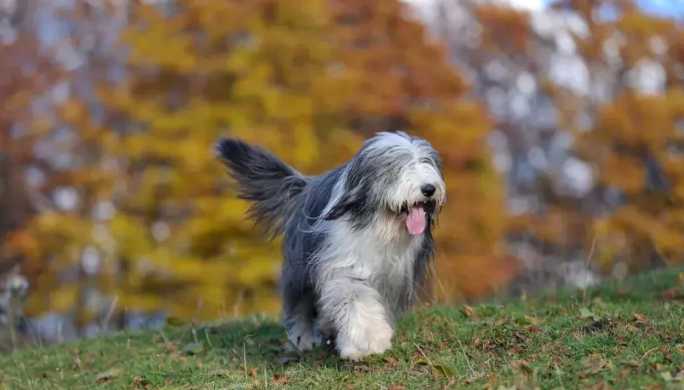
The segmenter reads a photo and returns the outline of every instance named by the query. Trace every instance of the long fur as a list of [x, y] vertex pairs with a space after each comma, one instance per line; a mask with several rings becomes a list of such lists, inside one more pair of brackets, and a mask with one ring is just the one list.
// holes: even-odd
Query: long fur
[[[439, 155], [426, 141], [399, 133], [381, 133], [366, 142], [364, 146], [347, 164], [318, 176], [305, 177], [270, 153], [235, 139], [222, 139], [218, 145], [218, 151], [236, 182], [239, 197], [254, 202], [248, 214], [259, 224], [275, 235], [284, 232], [283, 251], [284, 260], [281, 287], [284, 303], [282, 320], [291, 341], [301, 350], [309, 349], [326, 339], [332, 339], [342, 357], [356, 360], [368, 355], [383, 352], [391, 347], [395, 316], [409, 307], [414, 300], [417, 286], [421, 286], [434, 252], [432, 233], [438, 214], [447, 199]], [[423, 234], [411, 236], [406, 229], [407, 208], [420, 203], [426, 212], [427, 225]], [[427, 197], [422, 189], [427, 183], [435, 187], [435, 195]]]
[[236, 182], [239, 198], [254, 202], [248, 211], [248, 216], [264, 229], [266, 233], [276, 236], [282, 233], [286, 220], [292, 213], [293, 208], [297, 201], [298, 196], [308, 184], [308, 179], [266, 150], [246, 143], [236, 139], [223, 139], [218, 143], [217, 151], [224, 160], [225, 165], [229, 168], [229, 173]]

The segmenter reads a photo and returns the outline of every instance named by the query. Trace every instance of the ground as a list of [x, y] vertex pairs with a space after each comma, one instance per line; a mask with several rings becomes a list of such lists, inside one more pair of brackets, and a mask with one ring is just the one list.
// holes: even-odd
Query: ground
[[283, 351], [284, 331], [272, 317], [255, 317], [240, 321], [194, 327], [190, 324], [169, 325], [165, 329], [115, 334], [109, 337], [45, 349], [29, 349], [0, 357], [0, 389], [382, 389], [430, 389], [453, 388], [493, 389], [625, 389], [655, 389], [684, 388], [684, 285], [682, 269], [653, 272], [621, 282], [611, 281], [588, 291], [564, 291], [504, 302], [468, 306], [427, 308], [413, 311], [400, 321], [393, 348], [385, 354], [354, 364], [343, 361], [323, 350], [312, 351], [301, 356]]

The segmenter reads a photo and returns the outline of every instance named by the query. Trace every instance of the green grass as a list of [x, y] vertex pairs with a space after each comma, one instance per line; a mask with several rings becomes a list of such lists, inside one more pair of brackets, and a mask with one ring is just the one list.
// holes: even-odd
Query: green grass
[[678, 388], [684, 384], [684, 287], [677, 269], [650, 273], [621, 283], [612, 281], [589, 291], [566, 291], [498, 304], [485, 304], [466, 307], [436, 307], [412, 311], [401, 320], [390, 351], [357, 364], [348, 363], [321, 349], [300, 356], [286, 353], [281, 346], [285, 332], [272, 317], [255, 317], [239, 321], [194, 328], [190, 325], [168, 327], [162, 330], [120, 333], [108, 338], [82, 341], [64, 346], [42, 349], [29, 349], [0, 358], [0, 389], [249, 389], [429, 389], [456, 388], [491, 389]]

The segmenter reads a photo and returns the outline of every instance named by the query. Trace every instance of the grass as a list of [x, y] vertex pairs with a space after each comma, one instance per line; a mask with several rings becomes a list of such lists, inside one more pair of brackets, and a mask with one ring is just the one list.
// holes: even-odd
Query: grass
[[565, 291], [497, 304], [419, 309], [408, 314], [400, 321], [391, 351], [355, 364], [341, 360], [323, 349], [299, 355], [286, 353], [281, 345], [285, 332], [272, 317], [254, 317], [240, 321], [196, 327], [187, 324], [154, 331], [130, 332], [53, 348], [24, 350], [12, 355], [0, 356], [0, 389], [370, 389], [431, 389], [454, 388], [497, 389], [610, 389], [657, 389], [684, 388], [684, 286], [679, 269], [649, 273], [620, 283], [612, 280], [590, 291]]

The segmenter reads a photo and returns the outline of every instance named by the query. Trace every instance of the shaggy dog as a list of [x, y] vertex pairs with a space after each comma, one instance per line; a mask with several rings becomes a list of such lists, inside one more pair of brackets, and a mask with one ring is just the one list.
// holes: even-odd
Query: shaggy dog
[[221, 139], [216, 147], [236, 184], [240, 198], [253, 202], [248, 215], [274, 237], [284, 233], [282, 250], [284, 258], [281, 286], [284, 303], [282, 320], [290, 340], [300, 350], [309, 349], [326, 340], [333, 340], [341, 358], [357, 360], [369, 355], [382, 353], [391, 347], [396, 315], [406, 309], [414, 300], [417, 286], [421, 285], [433, 254], [432, 230], [438, 214], [447, 199], [439, 155], [428, 142], [401, 132], [393, 133], [380, 133], [367, 141], [363, 147], [348, 163], [318, 176], [304, 176], [269, 152], [236, 139]]

